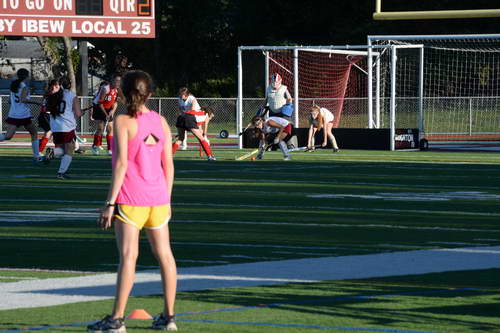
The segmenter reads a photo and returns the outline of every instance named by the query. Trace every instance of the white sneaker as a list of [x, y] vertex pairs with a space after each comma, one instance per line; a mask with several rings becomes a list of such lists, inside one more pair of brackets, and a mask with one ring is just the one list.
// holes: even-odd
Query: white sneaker
[[96, 146], [92, 146], [91, 150], [92, 150], [93, 155], [99, 155], [99, 150]]
[[286, 161], [291, 161], [291, 157], [289, 156], [285, 156], [283, 160]]
[[112, 156], [112, 151], [110, 150], [108, 150], [107, 153], [109, 156]]
[[181, 148], [181, 150], [185, 151], [186, 149], [187, 151], [188, 146], [186, 145], [182, 145]]
[[102, 151], [105, 149], [101, 146], [97, 146], [97, 150], [98, 148], [101, 152]]

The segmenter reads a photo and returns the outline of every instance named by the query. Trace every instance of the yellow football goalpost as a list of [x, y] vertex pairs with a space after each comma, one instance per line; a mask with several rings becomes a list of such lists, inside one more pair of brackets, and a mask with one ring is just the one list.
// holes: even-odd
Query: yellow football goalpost
[[453, 19], [476, 18], [500, 17], [500, 9], [487, 9], [465, 10], [445, 10], [423, 11], [390, 11], [386, 12], [382, 11], [382, 0], [375, 0], [375, 11], [373, 14], [373, 20], [403, 20], [426, 19]]

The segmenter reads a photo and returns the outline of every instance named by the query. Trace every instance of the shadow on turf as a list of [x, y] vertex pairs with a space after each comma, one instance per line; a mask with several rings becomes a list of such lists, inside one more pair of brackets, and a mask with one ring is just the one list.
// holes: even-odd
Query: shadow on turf
[[371, 286], [367, 289], [365, 284], [356, 283], [342, 282], [338, 283], [316, 284], [313, 289], [309, 284], [296, 284], [284, 286], [271, 286], [259, 288], [264, 290], [259, 293], [252, 290], [247, 291], [226, 289], [217, 291], [209, 290], [192, 293], [182, 293], [179, 298], [186, 301], [226, 304], [233, 306], [185, 315], [217, 313], [271, 308], [298, 313], [294, 317], [313, 315], [333, 316], [347, 321], [354, 320], [362, 320], [368, 323], [382, 326], [411, 324], [412, 329], [429, 325], [440, 326], [454, 326], [467, 328], [467, 331], [496, 331], [499, 327], [496, 323], [480, 322], [473, 319], [467, 320], [462, 316], [478, 316], [492, 318], [497, 318], [497, 309], [500, 308], [500, 303], [490, 303], [479, 306], [475, 304], [469, 305], [450, 305], [422, 308], [418, 306], [414, 307], [412, 301], [397, 299], [395, 297], [415, 297], [420, 305], [437, 301], [432, 299], [440, 299], [452, 304], [455, 298], [463, 300], [468, 296], [489, 295], [496, 295], [494, 291], [488, 291], [461, 289], [432, 289], [428, 288], [388, 286]]

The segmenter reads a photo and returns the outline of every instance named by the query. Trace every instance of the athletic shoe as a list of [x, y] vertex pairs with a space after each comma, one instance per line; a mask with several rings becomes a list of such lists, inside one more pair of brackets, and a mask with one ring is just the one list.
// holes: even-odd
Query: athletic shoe
[[63, 180], [72, 178], [66, 173], [58, 173], [57, 176], [58, 179], [62, 179]]
[[209, 161], [216, 161], [216, 158], [214, 156], [210, 156], [206, 159]]
[[81, 148], [78, 149], [74, 151], [76, 154], [84, 154], [85, 152], [85, 150]]
[[92, 150], [93, 155], [99, 155], [99, 150], [96, 146], [92, 146], [91, 150]]
[[103, 151], [105, 149], [101, 146], [97, 146], [97, 148], [99, 151]]
[[100, 333], [106, 332], [109, 333], [126, 333], [126, 328], [124, 324], [124, 318], [113, 319], [108, 315], [103, 319], [93, 324], [87, 326], [87, 332]]
[[108, 150], [107, 153], [109, 156], [112, 156], [112, 151], [110, 150]]
[[185, 151], [186, 149], [187, 151], [188, 146], [186, 145], [182, 145], [181, 148], [181, 150]]
[[257, 160], [262, 160], [264, 153], [263, 152], [259, 152], [256, 157]]
[[304, 151], [307, 152], [313, 152], [316, 150], [313, 148], [308, 148]]
[[285, 156], [283, 160], [286, 161], [291, 161], [291, 157], [288, 155], [289, 156]]
[[175, 316], [169, 316], [165, 317], [162, 313], [161, 315], [155, 316], [155, 318], [151, 327], [153, 329], [162, 330], [173, 331], [177, 331], [177, 326], [175, 320]]
[[33, 164], [36, 165], [40, 165], [40, 164], [45, 162], [45, 157], [43, 156], [41, 157], [37, 157], [33, 159]]
[[340, 149], [336, 148], [333, 148], [333, 152], [335, 153], [340, 152]]

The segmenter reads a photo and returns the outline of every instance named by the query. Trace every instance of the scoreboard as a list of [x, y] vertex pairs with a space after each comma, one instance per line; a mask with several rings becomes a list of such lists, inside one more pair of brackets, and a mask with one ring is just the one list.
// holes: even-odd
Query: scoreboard
[[84, 37], [141, 38], [155, 38], [155, 23], [154, 0], [0, 0], [0, 35], [29, 36], [61, 36]]

